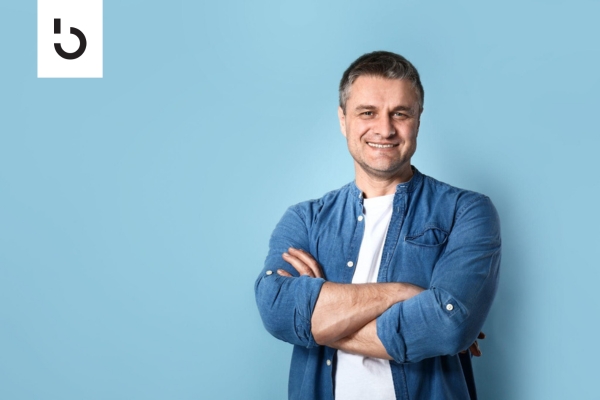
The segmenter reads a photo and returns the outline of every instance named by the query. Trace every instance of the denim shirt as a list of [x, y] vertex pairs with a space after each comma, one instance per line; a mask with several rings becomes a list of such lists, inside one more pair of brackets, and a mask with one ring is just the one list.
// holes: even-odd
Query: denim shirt
[[[393, 202], [393, 211], [382, 254], [378, 282], [407, 282], [427, 289], [414, 297], [395, 304], [376, 319], [377, 334], [392, 360], [390, 364], [397, 399], [467, 399], [475, 397], [470, 357], [458, 354], [474, 342], [483, 325], [496, 292], [501, 249], [500, 225], [497, 213], [489, 198], [481, 194], [456, 188], [422, 174], [414, 167], [412, 180], [397, 186]], [[316, 343], [311, 332], [311, 316], [324, 281], [351, 283], [364, 231], [363, 198], [361, 190], [352, 182], [315, 200], [300, 203], [287, 209], [271, 236], [269, 249], [264, 268], [255, 283], [256, 302], [265, 327], [273, 336], [294, 345], [289, 378], [289, 399], [334, 400], [334, 383], [337, 350]], [[324, 279], [302, 276], [281, 257], [289, 247], [302, 249], [310, 253], [322, 267]], [[283, 269], [292, 274], [294, 278], [279, 276], [276, 269]]]

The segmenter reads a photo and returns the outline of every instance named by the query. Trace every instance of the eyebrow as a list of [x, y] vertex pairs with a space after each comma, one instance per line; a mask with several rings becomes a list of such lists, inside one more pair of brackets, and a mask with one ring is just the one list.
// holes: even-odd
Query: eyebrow
[[357, 105], [359, 106], [355, 107], [355, 110], [372, 110], [378, 108], [372, 105]]
[[[355, 111], [368, 110], [375, 110], [378, 108], [377, 107], [373, 105], [363, 104], [356, 107], [355, 106]], [[413, 111], [413, 108], [408, 106], [400, 105], [395, 107], [392, 110], [392, 112], [401, 111]]]

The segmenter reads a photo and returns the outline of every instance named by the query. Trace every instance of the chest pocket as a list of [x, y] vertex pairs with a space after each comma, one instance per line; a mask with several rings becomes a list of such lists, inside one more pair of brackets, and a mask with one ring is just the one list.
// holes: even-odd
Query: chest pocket
[[436, 227], [430, 226], [421, 232], [414, 234], [405, 236], [404, 240], [409, 244], [417, 246], [426, 247], [442, 247], [446, 243], [448, 236], [448, 232], [442, 229]]
[[404, 237], [403, 244], [399, 256], [401, 260], [402, 270], [396, 278], [402, 281], [406, 280], [419, 286], [428, 287], [430, 282], [433, 271], [437, 261], [444, 250], [449, 234], [446, 230], [430, 225]]

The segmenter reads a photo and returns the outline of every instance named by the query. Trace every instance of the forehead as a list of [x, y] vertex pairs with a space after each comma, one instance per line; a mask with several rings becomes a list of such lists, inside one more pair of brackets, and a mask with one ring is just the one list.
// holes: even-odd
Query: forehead
[[395, 107], [400, 105], [409, 107], [418, 106], [418, 100], [416, 92], [409, 81], [404, 79], [389, 79], [377, 76], [359, 76], [351, 86], [346, 105], [352, 107], [356, 105], [368, 103], [374, 105]]

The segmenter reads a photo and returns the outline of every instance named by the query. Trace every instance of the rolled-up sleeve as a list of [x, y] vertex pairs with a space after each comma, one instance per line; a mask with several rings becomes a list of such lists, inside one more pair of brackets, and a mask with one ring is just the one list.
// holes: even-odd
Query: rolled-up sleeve
[[[313, 347], [318, 345], [314, 340], [311, 330], [311, 319], [314, 308], [323, 283], [324, 279], [305, 276], [299, 276], [298, 272], [288, 263], [282, 259], [282, 254], [292, 247], [309, 251], [308, 229], [301, 209], [294, 205], [287, 210], [276, 227], [270, 239], [269, 250], [264, 267], [255, 283], [255, 293], [257, 305], [264, 325], [268, 332], [279, 339], [293, 344], [308, 347]], [[277, 269], [283, 269], [292, 274], [293, 278], [277, 275]]]
[[452, 355], [468, 348], [475, 340], [483, 325], [490, 308], [496, 292], [501, 253], [500, 225], [498, 215], [491, 201], [486, 196], [477, 196], [457, 211], [455, 222], [449, 236], [444, 250], [435, 266], [429, 288], [418, 295], [406, 301], [395, 304], [377, 319], [377, 333], [388, 353], [395, 361], [402, 363], [417, 362], [423, 359], [443, 355]]

